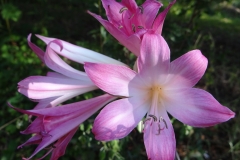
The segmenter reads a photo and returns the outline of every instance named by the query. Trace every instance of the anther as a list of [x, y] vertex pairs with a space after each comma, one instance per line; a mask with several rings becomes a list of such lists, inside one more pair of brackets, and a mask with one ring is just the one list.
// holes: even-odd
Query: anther
[[134, 24], [132, 24], [132, 29], [134, 33], [136, 32], [136, 28]]
[[122, 26], [121, 24], [118, 28], [120, 29], [124, 27]]
[[151, 119], [152, 118], [145, 118], [147, 119], [143, 120], [143, 124], [147, 123], [145, 122], [147, 121]]
[[154, 115], [149, 115], [151, 114], [147, 115], [155, 120], [153, 121], [157, 121], [157, 117]]
[[120, 9], [119, 13], [123, 13], [126, 9], [127, 10], [129, 9], [126, 7], [124, 7]]
[[168, 127], [166, 122], [163, 118], [163, 121], [167, 129], [168, 129]]
[[48, 136], [52, 137], [53, 136], [49, 134], [45, 131], [41, 131], [41, 135], [44, 137]]
[[128, 18], [130, 19], [135, 15], [133, 14]]
[[144, 29], [144, 27], [143, 26], [139, 26], [136, 28], [140, 29]]
[[139, 8], [142, 15], [144, 10], [143, 7], [143, 6], [139, 6]]
[[160, 135], [161, 128], [160, 127], [160, 123], [158, 123], [158, 133], [155, 135]]

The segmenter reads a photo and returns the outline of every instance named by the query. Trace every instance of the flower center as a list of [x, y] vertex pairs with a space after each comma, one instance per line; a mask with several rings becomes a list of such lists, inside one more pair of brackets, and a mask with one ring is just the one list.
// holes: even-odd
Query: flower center
[[162, 99], [164, 98], [163, 87], [162, 87], [158, 85], [153, 85], [153, 86], [149, 88], [148, 95], [149, 96], [148, 98], [150, 106], [150, 108], [147, 116], [145, 120], [143, 120], [143, 123], [144, 127], [143, 132], [147, 129], [151, 129], [153, 134], [159, 135], [163, 129], [168, 129], [167, 123], [161, 115], [160, 116], [162, 108]]
[[139, 9], [135, 12], [137, 13], [131, 13], [133, 12], [129, 11], [127, 7], [122, 7], [119, 12], [121, 15], [122, 13], [122, 22], [118, 28], [121, 29], [125, 30], [125, 32], [127, 32], [130, 36], [133, 33], [135, 33], [145, 28], [143, 27], [145, 26], [140, 25], [138, 18], [136, 16], [140, 14], [143, 14], [144, 10], [145, 9], [141, 6], [139, 6]]

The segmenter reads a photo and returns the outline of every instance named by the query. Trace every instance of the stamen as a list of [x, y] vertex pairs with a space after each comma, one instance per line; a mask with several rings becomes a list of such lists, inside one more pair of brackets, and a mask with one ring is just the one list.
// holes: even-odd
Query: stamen
[[136, 28], [134, 24], [132, 24], [132, 29], [134, 33], [136, 32]]
[[157, 121], [157, 117], [154, 115], [149, 115], [151, 114], [147, 115], [155, 120], [153, 121]]
[[145, 122], [147, 121], [151, 119], [152, 118], [145, 118], [147, 119], [143, 120], [143, 124], [147, 123]]
[[158, 133], [155, 135], [160, 135], [161, 128], [160, 127], [160, 123], [158, 123]]
[[144, 29], [144, 27], [143, 26], [139, 26], [136, 28], [140, 29]]
[[139, 8], [142, 15], [144, 10], [143, 7], [143, 6], [139, 6]]
[[120, 29], [124, 27], [122, 26], [121, 24], [118, 28]]
[[122, 12], [129, 9], [126, 7], [124, 7], [120, 9], [119, 13], [124, 13]]
[[133, 14], [128, 18], [130, 19], [135, 15]]
[[164, 118], [162, 117], [161, 116], [159, 122], [161, 121], [165, 122], [164, 123], [167, 130], [168, 128], [167, 124]]
[[40, 133], [43, 137], [50, 136], [52, 137], [53, 136], [49, 134], [45, 131], [41, 131]]
[[167, 129], [168, 129], [168, 127], [166, 122], [163, 118], [163, 121]]

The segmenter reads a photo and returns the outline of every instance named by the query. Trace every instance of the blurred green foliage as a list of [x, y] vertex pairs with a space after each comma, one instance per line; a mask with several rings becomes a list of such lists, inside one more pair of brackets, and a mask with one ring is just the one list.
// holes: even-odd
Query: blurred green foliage
[[[33, 151], [35, 146], [25, 147], [17, 151], [16, 147], [29, 138], [29, 136], [20, 135], [19, 131], [25, 129], [28, 124], [27, 116], [23, 116], [5, 105], [7, 101], [18, 107], [25, 109], [31, 109], [37, 103], [31, 102], [17, 92], [17, 83], [21, 80], [32, 75], [45, 75], [48, 70], [28, 47], [26, 38], [29, 33], [40, 34], [47, 36], [56, 37], [70, 42], [96, 51], [120, 60], [129, 65], [133, 66], [136, 57], [123, 47], [110, 35], [105, 30], [96, 20], [86, 13], [86, 9], [99, 14], [105, 17], [100, 0], [90, 0], [86, 1], [72, 0], [61, 1], [53, 0], [49, 1], [43, 0], [26, 0], [22, 1], [12, 0], [1, 0], [0, 9], [1, 9], [0, 26], [0, 49], [1, 53], [0, 60], [0, 95], [1, 115], [0, 128], [0, 160], [8, 160], [19, 159], [24, 156], [29, 156]], [[240, 2], [237, 0], [203, 0], [199, 1], [191, 0], [179, 0], [172, 8], [166, 19], [163, 31], [163, 35], [170, 47], [172, 60], [193, 49], [199, 48], [209, 60], [209, 65], [205, 75], [196, 87], [205, 89], [214, 95], [216, 99], [236, 112], [236, 118], [217, 126], [201, 129], [188, 126], [181, 123], [173, 118], [172, 120], [176, 135], [178, 153], [183, 160], [216, 160], [220, 159], [225, 160], [235, 160], [240, 159], [240, 122], [239, 111], [240, 101], [239, 97], [240, 89], [240, 37]], [[135, 128], [128, 137], [120, 140], [109, 142], [100, 142], [95, 140], [91, 130], [94, 116], [79, 126], [79, 130], [74, 137], [67, 148], [65, 156], [61, 157], [62, 160], [72, 159], [79, 160], [99, 159], [100, 160], [147, 159], [143, 141], [143, 135]], [[79, 96], [65, 103], [91, 98], [99, 92], [95, 92]], [[44, 47], [42, 42], [33, 37], [33, 41], [39, 46]], [[81, 69], [82, 66], [73, 62], [69, 62], [73, 67]], [[142, 4], [143, 0], [137, 0], [138, 4]], [[42, 152], [35, 157], [39, 157], [45, 153]], [[166, 7], [168, 1], [163, 1]]]

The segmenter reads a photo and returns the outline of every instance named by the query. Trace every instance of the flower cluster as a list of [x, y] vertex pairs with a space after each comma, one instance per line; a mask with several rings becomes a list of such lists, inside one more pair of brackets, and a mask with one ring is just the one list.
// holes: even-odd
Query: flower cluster
[[[134, 0], [123, 0], [120, 2], [113, 0], [102, 0], [103, 7], [105, 8], [108, 20], [104, 20], [99, 16], [93, 13], [88, 12], [94, 17], [123, 45], [137, 56], [136, 66], [133, 70], [123, 63], [101, 54], [69, 43], [59, 39], [45, 37], [38, 35], [36, 36], [47, 44], [46, 51], [44, 51], [30, 41], [31, 33], [28, 38], [28, 44], [46, 66], [47, 66], [55, 72], [48, 72], [46, 76], [31, 76], [23, 80], [18, 83], [18, 91], [32, 100], [39, 102], [33, 110], [24, 110], [8, 105], [14, 109], [30, 116], [36, 116], [35, 120], [21, 134], [34, 134], [31, 138], [18, 148], [32, 144], [38, 144], [38, 146], [30, 157], [25, 159], [30, 159], [44, 148], [48, 147], [49, 150], [41, 159], [52, 152], [51, 160], [55, 160], [64, 155], [67, 145], [77, 130], [79, 125], [101, 108], [104, 107], [94, 121], [92, 132], [94, 133], [96, 139], [102, 141], [109, 141], [124, 138], [142, 121], [144, 126], [143, 128], [144, 142], [148, 158], [152, 160], [174, 160], [176, 151], [176, 143], [173, 126], [168, 115], [169, 114], [185, 124], [196, 127], [206, 127], [215, 125], [226, 121], [235, 116], [234, 112], [222, 105], [209, 93], [201, 89], [193, 88], [205, 73], [208, 62], [200, 50], [193, 50], [170, 62], [170, 50], [166, 41], [161, 35], [163, 24], [168, 11], [177, 0], [173, 1], [158, 15], [159, 8], [163, 5], [161, 2], [154, 0], [147, 0], [139, 7]], [[70, 104], [60, 105], [63, 102], [77, 96], [97, 89], [103, 90], [107, 94], [90, 99]], [[84, 65], [85, 72], [80, 71], [73, 68], [63, 61], [60, 56], [66, 57], [71, 60]]]

